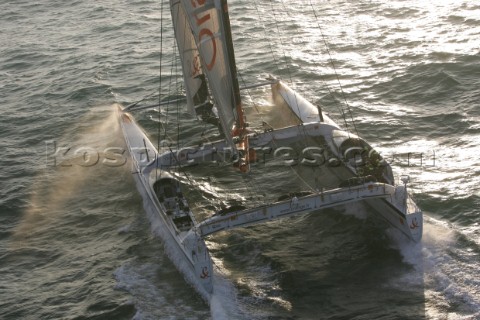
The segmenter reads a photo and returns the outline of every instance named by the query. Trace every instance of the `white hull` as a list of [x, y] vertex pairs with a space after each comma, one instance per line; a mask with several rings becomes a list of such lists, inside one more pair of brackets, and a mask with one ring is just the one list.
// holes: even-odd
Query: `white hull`
[[209, 301], [213, 290], [213, 285], [212, 281], [213, 271], [212, 262], [207, 248], [204, 241], [194, 229], [179, 231], [172, 220], [171, 216], [167, 214], [165, 207], [161, 205], [152, 187], [152, 181], [155, 177], [155, 172], [149, 170], [148, 162], [155, 161], [157, 154], [156, 149], [130, 115], [118, 110], [119, 120], [132, 161], [132, 171], [138, 191], [143, 200], [143, 206], [152, 224], [152, 229], [163, 239], [167, 254], [172, 261], [181, 272], [189, 283], [196, 288], [196, 289], [206, 301]]
[[[384, 179], [384, 183], [386, 183], [395, 190], [388, 198], [382, 198], [366, 199], [365, 202], [374, 210], [373, 214], [381, 217], [392, 226], [402, 232], [407, 238], [417, 242], [421, 240], [423, 229], [423, 214], [408, 194], [404, 186], [395, 186], [390, 166], [386, 161], [383, 165], [384, 169], [382, 174], [377, 174], [377, 178]], [[320, 110], [287, 86], [281, 82], [278, 83], [273, 85], [274, 92], [280, 95], [291, 109], [305, 125], [312, 125], [312, 122], [317, 124], [324, 129], [319, 129], [333, 152], [338, 158], [343, 160], [345, 164], [345, 168], [349, 170], [352, 177], [356, 176], [356, 168], [351, 165], [352, 161], [347, 159], [346, 154], [342, 154], [342, 149], [339, 144], [338, 140], [343, 141], [350, 139], [362, 140], [354, 134], [343, 134], [346, 132], [341, 130], [336, 123], [325, 114], [319, 115]], [[369, 146], [366, 142], [364, 146]]]

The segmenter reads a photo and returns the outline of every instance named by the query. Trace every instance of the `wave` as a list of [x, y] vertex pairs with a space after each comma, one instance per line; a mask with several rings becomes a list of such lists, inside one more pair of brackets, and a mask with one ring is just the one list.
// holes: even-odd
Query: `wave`
[[425, 296], [425, 313], [428, 318], [447, 317], [457, 319], [473, 319], [480, 316], [480, 293], [478, 289], [480, 282], [477, 278], [480, 248], [478, 243], [460, 240], [464, 236], [453, 226], [425, 215], [424, 234], [422, 242], [413, 246], [400, 242], [395, 242], [394, 236], [394, 246], [398, 248], [402, 254], [403, 261], [413, 266], [413, 271], [390, 283], [395, 286], [408, 288], [422, 283]]

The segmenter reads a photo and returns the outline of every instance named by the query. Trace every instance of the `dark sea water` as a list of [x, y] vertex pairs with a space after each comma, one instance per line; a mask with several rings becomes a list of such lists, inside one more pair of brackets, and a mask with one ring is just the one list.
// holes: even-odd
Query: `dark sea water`
[[[360, 135], [373, 145], [390, 161], [397, 176], [406, 172], [412, 179], [410, 187], [425, 215], [424, 238], [419, 245], [406, 244], [391, 230], [378, 230], [364, 206], [356, 205], [224, 233], [208, 239], [217, 270], [215, 303], [208, 306], [175, 269], [144, 212], [128, 163], [118, 167], [108, 165], [106, 147], [125, 147], [113, 113], [115, 103], [126, 105], [148, 97], [144, 103], [156, 103], [160, 87], [163, 96], [182, 94], [177, 79], [181, 72], [173, 57], [173, 37], [167, 4], [149, 0], [135, 1], [0, 1], [0, 276], [0, 319], [459, 319], [480, 319], [480, 5], [474, 1], [313, 1], [314, 12], [309, 1], [230, 1], [230, 12], [241, 83], [257, 82], [270, 74], [284, 79], [339, 120], [339, 105], [344, 100], [329, 57], [329, 52]], [[288, 178], [268, 168], [256, 168], [253, 178], [238, 182], [238, 175], [229, 166], [188, 168], [188, 194], [199, 217], [208, 216], [222, 202], [262, 202], [262, 197], [278, 197], [284, 193]], [[144, 111], [134, 115], [154, 140], [166, 138], [157, 130], [160, 121], [171, 138], [181, 146], [215, 137], [215, 131], [189, 116], [183, 106]], [[260, 88], [255, 92], [257, 108], [269, 108], [268, 94]], [[252, 97], [245, 95], [245, 108], [253, 109]]]

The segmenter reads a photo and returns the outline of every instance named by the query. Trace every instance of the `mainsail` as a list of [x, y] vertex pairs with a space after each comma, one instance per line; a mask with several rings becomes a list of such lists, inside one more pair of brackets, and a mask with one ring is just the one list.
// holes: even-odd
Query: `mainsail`
[[195, 40], [190, 28], [185, 11], [179, 0], [170, 0], [171, 13], [174, 27], [174, 29], [181, 60], [187, 99], [187, 105], [190, 112], [194, 115], [196, 115], [195, 109], [204, 105], [208, 102], [208, 89], [205, 76], [202, 69], [202, 65]]
[[[196, 45], [199, 55], [202, 68], [207, 77], [210, 89], [213, 95], [216, 105], [221, 125], [228, 141], [231, 146], [236, 147], [232, 139], [232, 135], [243, 135], [244, 125], [243, 113], [241, 105], [240, 92], [237, 78], [235, 62], [226, 0], [180, 0], [190, 26]], [[177, 41], [179, 39], [177, 30]], [[233, 128], [237, 131], [232, 132]]]

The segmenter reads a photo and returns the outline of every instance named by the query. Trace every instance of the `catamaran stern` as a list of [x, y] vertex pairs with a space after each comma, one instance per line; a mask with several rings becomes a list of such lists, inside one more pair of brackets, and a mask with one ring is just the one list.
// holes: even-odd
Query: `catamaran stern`
[[[420, 242], [422, 237], [423, 229], [423, 213], [409, 197], [410, 205], [405, 206], [396, 202], [394, 197], [390, 198], [382, 199], [371, 199], [366, 201], [367, 205], [374, 209], [375, 213], [380, 215], [392, 226], [398, 230], [408, 238], [416, 242]], [[402, 186], [396, 186], [396, 193], [402, 192]]]
[[183, 242], [184, 247], [191, 255], [191, 260], [194, 267], [195, 277], [196, 275], [197, 280], [201, 285], [207, 292], [212, 293], [213, 291], [213, 283], [212, 279], [213, 275], [213, 266], [211, 258], [207, 247], [203, 239], [198, 234], [195, 229], [191, 229], [188, 233]]

